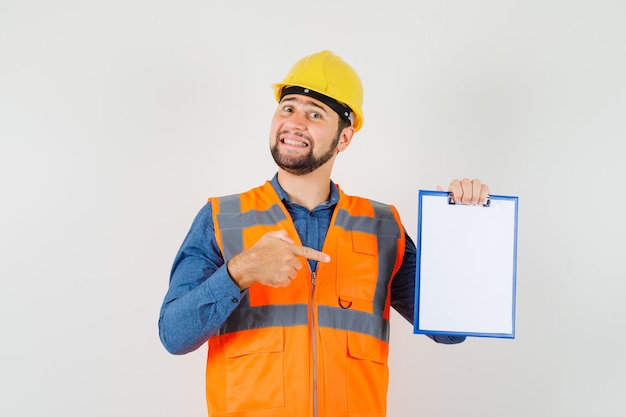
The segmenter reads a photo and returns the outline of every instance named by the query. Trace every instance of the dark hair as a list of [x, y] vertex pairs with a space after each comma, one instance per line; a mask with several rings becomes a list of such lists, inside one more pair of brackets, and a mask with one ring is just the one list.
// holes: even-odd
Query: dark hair
[[351, 126], [351, 122], [348, 120], [341, 117], [339, 117], [337, 135], [341, 135], [339, 134], [347, 127]]

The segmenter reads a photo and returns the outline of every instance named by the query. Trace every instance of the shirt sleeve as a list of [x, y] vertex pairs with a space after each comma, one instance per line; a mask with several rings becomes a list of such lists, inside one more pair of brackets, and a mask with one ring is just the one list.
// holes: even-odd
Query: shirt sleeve
[[[406, 241], [405, 250], [402, 263], [400, 268], [393, 279], [391, 287], [391, 306], [402, 316], [412, 324], [414, 324], [415, 281], [416, 273], [416, 245], [405, 230]], [[462, 343], [466, 338], [465, 336], [443, 335], [426, 335], [437, 343], [450, 344]]]
[[211, 206], [208, 202], [197, 215], [175, 258], [170, 276], [169, 287], [162, 304], [158, 325], [161, 342], [171, 354], [184, 354], [195, 350], [205, 343], [221, 326], [239, 303], [241, 294], [239, 288], [231, 279], [216, 241]]

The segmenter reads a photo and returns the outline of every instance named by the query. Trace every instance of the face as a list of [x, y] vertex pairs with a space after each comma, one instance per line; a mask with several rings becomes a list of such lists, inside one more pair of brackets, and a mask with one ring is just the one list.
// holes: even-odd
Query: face
[[[339, 116], [325, 104], [315, 99], [300, 95], [287, 95], [280, 102], [272, 120], [270, 140], [271, 153], [277, 165], [284, 170], [295, 175], [302, 175], [310, 173], [332, 160], [337, 153], [345, 148], [349, 142], [351, 128], [347, 128], [338, 133]], [[344, 140], [348, 134], [348, 141]]]

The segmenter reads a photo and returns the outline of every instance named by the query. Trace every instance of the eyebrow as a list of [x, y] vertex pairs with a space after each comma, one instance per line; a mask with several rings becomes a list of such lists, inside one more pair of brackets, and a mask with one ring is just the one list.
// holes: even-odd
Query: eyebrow
[[328, 111], [323, 107], [312, 100], [301, 97], [291, 96], [293, 97], [286, 97], [280, 102], [282, 103], [292, 101], [294, 101], [300, 104], [310, 105], [321, 110], [328, 115]]

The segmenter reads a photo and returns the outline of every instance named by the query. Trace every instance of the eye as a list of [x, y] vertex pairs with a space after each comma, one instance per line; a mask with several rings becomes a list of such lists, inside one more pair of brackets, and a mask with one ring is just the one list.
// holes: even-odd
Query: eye
[[283, 106], [283, 111], [288, 112], [289, 112], [289, 113], [293, 111], [293, 110], [292, 106], [288, 105], [284, 105], [286, 106]]
[[324, 116], [321, 115], [323, 114], [313, 111], [309, 113], [309, 117], [313, 119], [320, 119]]

